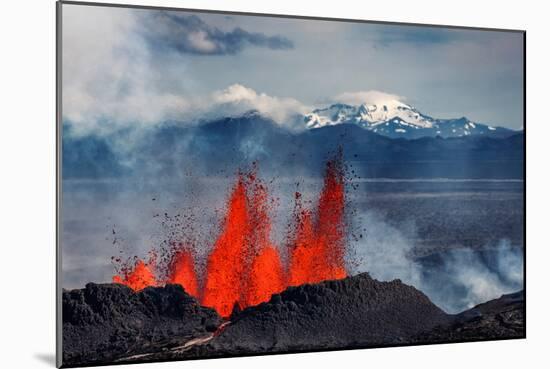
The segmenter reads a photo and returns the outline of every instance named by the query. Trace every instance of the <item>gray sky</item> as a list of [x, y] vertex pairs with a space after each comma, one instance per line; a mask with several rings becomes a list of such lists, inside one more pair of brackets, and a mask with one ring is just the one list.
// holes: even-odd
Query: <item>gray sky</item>
[[84, 131], [98, 128], [108, 120], [112, 126], [151, 124], [164, 120], [194, 118], [255, 108], [283, 122], [291, 114], [310, 110], [336, 101], [334, 97], [346, 93], [358, 93], [374, 90], [397, 96], [426, 114], [438, 118], [455, 118], [463, 116], [478, 122], [518, 129], [523, 126], [523, 36], [519, 33], [323, 21], [159, 11], [63, 5], [63, 117], [79, 124]]

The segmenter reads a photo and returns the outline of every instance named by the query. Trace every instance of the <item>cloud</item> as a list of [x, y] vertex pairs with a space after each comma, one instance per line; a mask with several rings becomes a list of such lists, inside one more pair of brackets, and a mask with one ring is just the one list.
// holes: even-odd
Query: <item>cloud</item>
[[300, 118], [312, 108], [292, 98], [270, 96], [264, 93], [259, 93], [248, 87], [238, 84], [233, 84], [222, 90], [218, 90], [206, 95], [186, 98], [166, 96], [140, 95], [130, 96], [126, 99], [115, 104], [107, 104], [101, 107], [93, 107], [92, 111], [88, 112], [80, 110], [75, 115], [65, 111], [64, 116], [67, 121], [78, 124], [71, 126], [71, 133], [77, 135], [110, 133], [114, 131], [132, 127], [151, 126], [161, 124], [167, 121], [178, 121], [182, 124], [193, 124], [203, 121], [213, 120], [230, 116], [239, 116], [250, 111], [255, 111], [283, 126], [293, 129], [306, 129]]
[[[226, 115], [241, 114], [248, 110], [256, 110], [282, 124], [287, 124], [292, 115], [308, 110], [295, 99], [274, 97], [237, 84], [224, 89], [199, 95], [194, 93], [192, 77], [185, 71], [185, 59], [178, 60], [178, 91], [167, 85], [165, 74], [166, 64], [151, 47], [138, 30], [142, 29], [141, 17], [133, 10], [96, 7], [66, 6], [63, 13], [63, 119], [74, 124], [71, 134], [76, 136], [90, 134], [101, 135], [128, 128], [137, 128], [172, 121], [192, 122], [209, 118], [213, 119]], [[187, 40], [186, 48], [209, 53], [220, 52], [221, 48], [227, 52], [234, 52], [248, 43], [276, 48], [278, 40], [236, 29], [228, 33], [207, 26], [197, 17], [181, 17], [176, 19], [183, 24], [192, 23], [195, 28], [189, 27], [191, 38]], [[173, 37], [184, 34], [184, 26], [174, 30]]]
[[384, 25], [380, 26], [376, 26], [374, 34], [374, 40], [377, 46], [389, 46], [393, 44], [408, 44], [418, 46], [425, 46], [450, 43], [451, 42], [459, 39], [464, 38], [464, 32], [438, 27], [416, 26], [397, 26]]
[[214, 113], [220, 115], [234, 115], [251, 110], [255, 110], [269, 117], [277, 122], [288, 126], [293, 124], [293, 118], [297, 115], [303, 115], [311, 109], [295, 99], [282, 97], [275, 97], [262, 93], [258, 93], [254, 90], [245, 86], [238, 84], [234, 84], [223, 90], [214, 92], [208, 100], [214, 104]]
[[196, 15], [186, 16], [169, 12], [159, 11], [142, 16], [148, 31], [144, 35], [153, 49], [160, 49], [174, 51], [185, 54], [215, 55], [236, 54], [240, 52], [247, 46], [263, 47], [275, 50], [293, 49], [294, 45], [292, 41], [285, 37], [279, 36], [269, 36], [259, 32], [249, 32], [239, 27], [226, 31], [209, 25]]
[[187, 98], [158, 88], [156, 81], [158, 72], [152, 56], [145, 43], [135, 32], [137, 19], [131, 10], [96, 7], [66, 6], [63, 13], [63, 116], [76, 124], [74, 133], [117, 129], [118, 124], [130, 122], [137, 125], [161, 119], [175, 118], [179, 112], [188, 108]]
[[338, 95], [334, 97], [335, 101], [352, 105], [358, 105], [362, 104], [373, 105], [379, 105], [385, 103], [389, 101], [400, 101], [402, 102], [406, 100], [406, 98], [402, 96], [396, 95], [374, 90], [370, 90], [368, 91], [346, 92]]

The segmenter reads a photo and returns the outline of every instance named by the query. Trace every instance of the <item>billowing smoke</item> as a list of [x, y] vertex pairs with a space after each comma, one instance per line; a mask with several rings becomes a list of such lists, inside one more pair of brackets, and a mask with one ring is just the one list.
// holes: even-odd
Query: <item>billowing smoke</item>
[[442, 264], [435, 273], [429, 274], [424, 278], [420, 287], [437, 304], [450, 312], [457, 312], [507, 293], [515, 292], [523, 288], [523, 250], [519, 247], [514, 247], [506, 240], [501, 240], [497, 245], [482, 252], [477, 252], [471, 249], [453, 250], [446, 255]]
[[497, 298], [504, 294], [514, 292], [523, 288], [523, 248], [511, 244], [505, 239], [493, 245], [485, 245], [479, 250], [468, 248], [454, 248], [450, 250], [439, 250], [433, 254], [421, 257], [415, 256], [415, 232], [412, 226], [400, 230], [386, 222], [383, 218], [373, 211], [366, 211], [358, 216], [353, 223], [361, 226], [361, 237], [353, 243], [351, 258], [357, 263], [355, 267], [357, 272], [368, 272], [375, 278], [381, 280], [401, 279], [405, 283], [412, 285], [424, 292], [432, 301], [449, 313], [457, 313], [491, 299]]
[[357, 241], [353, 242], [349, 250], [354, 254], [350, 256], [356, 264], [357, 272], [369, 272], [374, 279], [385, 280], [400, 279], [409, 284], [419, 287], [422, 280], [421, 266], [410, 257], [414, 244], [410, 241], [413, 235], [412, 231], [406, 232], [402, 230], [401, 231], [385, 222], [376, 212], [370, 211], [366, 211], [357, 215], [352, 221], [355, 226], [351, 226], [358, 229], [360, 236]]

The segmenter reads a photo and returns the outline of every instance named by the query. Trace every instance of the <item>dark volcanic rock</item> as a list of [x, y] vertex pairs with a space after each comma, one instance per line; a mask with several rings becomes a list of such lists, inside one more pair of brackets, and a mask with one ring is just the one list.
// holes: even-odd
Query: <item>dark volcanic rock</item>
[[520, 291], [512, 294], [504, 295], [499, 298], [476, 306], [455, 316], [451, 322], [437, 327], [416, 337], [414, 341], [425, 342], [445, 342], [468, 341], [507, 338], [521, 338], [525, 337], [525, 304], [524, 291]]
[[169, 285], [163, 288], [149, 288], [137, 293], [124, 286], [111, 284], [103, 285], [88, 284], [84, 290], [63, 291], [63, 335], [64, 365], [104, 364], [110, 362], [137, 362], [223, 356], [367, 347], [402, 344], [412, 344], [525, 337], [523, 292], [503, 296], [457, 315], [447, 315], [418, 290], [399, 281], [379, 282], [366, 273], [340, 280], [288, 288], [280, 294], [273, 295], [270, 301], [240, 311], [236, 309], [228, 322], [224, 323], [214, 310], [202, 307], [179, 286]]
[[95, 284], [89, 283], [84, 290], [63, 291], [63, 362], [64, 366], [100, 363], [114, 360], [119, 357], [137, 354], [155, 350], [159, 347], [167, 347], [180, 344], [192, 338], [211, 334], [221, 323], [221, 319], [213, 309], [200, 306], [194, 298], [189, 295], [178, 285], [169, 285], [157, 288], [149, 287], [137, 293], [125, 286], [118, 284]]
[[215, 338], [206, 345], [187, 352], [185, 356], [217, 356], [227, 354], [239, 354], [346, 348], [407, 343], [413, 336], [449, 321], [450, 317], [430, 301], [422, 292], [397, 280], [389, 282], [381, 282], [373, 279], [365, 273], [337, 281], [328, 281], [313, 285], [305, 285], [289, 288], [280, 294], [272, 296], [270, 301], [244, 310], [231, 317], [231, 323]]

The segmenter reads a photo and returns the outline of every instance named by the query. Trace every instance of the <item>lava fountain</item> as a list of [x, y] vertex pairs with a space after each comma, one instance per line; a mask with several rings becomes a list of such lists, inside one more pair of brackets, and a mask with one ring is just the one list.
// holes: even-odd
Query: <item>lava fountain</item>
[[301, 194], [297, 191], [295, 195], [294, 226], [293, 234], [290, 241], [289, 260], [289, 285], [293, 286], [308, 283], [316, 283], [326, 280], [341, 279], [347, 276], [344, 259], [345, 249], [345, 223], [344, 219], [345, 199], [344, 167], [341, 152], [339, 152], [334, 159], [327, 162], [325, 171], [324, 182], [321, 192], [316, 212], [303, 208], [301, 201]]
[[229, 316], [234, 306], [240, 299], [243, 290], [245, 267], [246, 262], [245, 257], [249, 227], [249, 211], [247, 202], [246, 185], [242, 174], [240, 174], [228, 202], [227, 213], [221, 233], [214, 245], [213, 249], [208, 258], [206, 277], [202, 301], [203, 305], [215, 308], [223, 316]]
[[195, 264], [193, 255], [187, 248], [183, 247], [174, 253], [171, 261], [168, 266], [169, 272], [166, 283], [175, 284], [179, 284], [184, 288], [186, 292], [195, 297], [199, 297], [199, 292], [198, 283], [196, 275]]
[[248, 177], [249, 181], [248, 185], [249, 195], [249, 209], [250, 219], [247, 238], [249, 254], [247, 260], [248, 263], [246, 271], [244, 291], [239, 302], [240, 307], [252, 306], [268, 300], [272, 294], [280, 292], [285, 288], [284, 273], [279, 253], [275, 245], [273, 245], [270, 239], [271, 227], [271, 221], [269, 213], [273, 204], [269, 202], [269, 198], [267, 188], [257, 177], [255, 169]]
[[272, 221], [270, 215], [274, 205], [266, 185], [258, 178], [256, 163], [248, 173], [239, 172], [227, 201], [225, 215], [218, 235], [207, 258], [205, 272], [202, 279], [197, 276], [193, 248], [189, 245], [180, 244], [173, 252], [166, 271], [156, 271], [166, 276], [159, 284], [153, 271], [154, 263], [147, 264], [139, 259], [133, 267], [114, 277], [112, 282], [125, 284], [135, 290], [166, 283], [180, 284], [191, 295], [200, 300], [202, 305], [214, 308], [222, 317], [229, 317], [235, 308], [242, 309], [269, 300], [272, 294], [279, 293], [288, 286], [345, 278], [347, 274], [344, 259], [346, 243], [345, 222], [345, 179], [342, 153], [340, 150], [335, 157], [326, 163], [323, 185], [316, 207], [306, 210], [302, 203], [302, 194], [295, 192], [295, 205], [288, 246], [288, 265], [283, 265], [278, 248], [271, 240]]
[[112, 278], [113, 282], [123, 284], [131, 288], [136, 291], [141, 290], [149, 286], [153, 286], [157, 285], [156, 279], [152, 270], [152, 263], [146, 263], [139, 259], [135, 263], [133, 267], [128, 268], [124, 268], [120, 273]]

